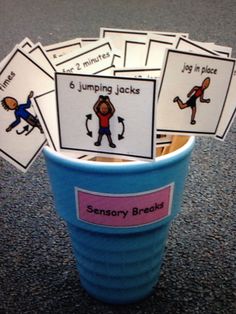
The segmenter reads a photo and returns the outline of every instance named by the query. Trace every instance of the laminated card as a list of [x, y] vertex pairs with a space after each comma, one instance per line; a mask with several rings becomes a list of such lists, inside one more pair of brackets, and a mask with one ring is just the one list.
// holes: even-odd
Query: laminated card
[[63, 150], [87, 152], [94, 154], [121, 155], [131, 159], [137, 159], [150, 160], [155, 157], [155, 115], [156, 93], [156, 80], [148, 79], [123, 78], [103, 76], [56, 73], [56, 87], [58, 119], [60, 147]]

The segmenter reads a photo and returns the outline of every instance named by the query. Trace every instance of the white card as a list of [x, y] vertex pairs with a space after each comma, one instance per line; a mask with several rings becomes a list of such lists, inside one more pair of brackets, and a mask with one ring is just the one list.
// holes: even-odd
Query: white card
[[122, 29], [116, 29], [100, 27], [100, 38], [106, 38], [111, 40], [114, 47], [124, 52], [125, 44], [126, 40], [136, 41], [145, 40], [147, 36], [150, 33], [147, 31], [138, 30]]
[[214, 45], [213, 49], [217, 54], [221, 56], [230, 58], [232, 54], [232, 48], [230, 47], [222, 46], [218, 45]]
[[[192, 40], [190, 41], [190, 38], [189, 41], [191, 44], [197, 44], [195, 45], [202, 47], [203, 49], [203, 47], [209, 50], [213, 50], [214, 51], [215, 44], [212, 42], [204, 42]], [[186, 49], [178, 48], [181, 50], [185, 50]]]
[[152, 160], [155, 156], [155, 152], [154, 148], [155, 142], [155, 105], [156, 101], [155, 90], [156, 80], [125, 78], [120, 78], [104, 76], [80, 75], [74, 75], [63, 73], [56, 73], [56, 86], [58, 113], [60, 146], [62, 150], [89, 152], [95, 154], [116, 155], [126, 156], [126, 158], [135, 159]]
[[114, 52], [109, 42], [110, 41], [101, 40], [92, 45], [88, 45], [87, 47], [79, 49], [79, 53], [76, 51], [61, 57], [55, 65], [58, 72], [71, 73], [83, 73], [96, 74], [101, 72], [113, 66]]
[[34, 45], [32, 41], [27, 37], [24, 39], [18, 44], [19, 48], [20, 48], [26, 53], [30, 51], [33, 47]]
[[161, 32], [157, 31], [159, 32], [154, 32], [154, 34], [160, 35], [168, 37], [176, 38], [177, 37], [181, 37], [179, 36], [187, 38], [189, 37], [189, 33], [173, 32]]
[[55, 94], [55, 90], [52, 90], [41, 95], [35, 96], [32, 102], [33, 102], [33, 106], [42, 126], [49, 146], [53, 149], [59, 151], [58, 127], [57, 119], [56, 100]]
[[81, 41], [78, 37], [74, 39], [50, 45], [44, 47], [47, 54], [48, 54], [49, 58], [55, 62], [56, 62], [56, 59], [66, 54], [79, 49], [82, 47]]
[[[39, 119], [44, 131], [44, 133], [46, 137], [48, 145], [53, 149], [60, 152], [59, 143], [58, 129], [57, 112], [55, 90], [54, 90], [35, 97], [32, 102], [36, 113]], [[73, 152], [63, 152], [67, 155], [71, 157], [80, 158], [85, 158], [84, 154], [82, 155], [77, 152], [71, 151]]]
[[30, 57], [41, 67], [54, 79], [55, 68], [49, 59], [49, 58], [44, 50], [44, 49], [40, 43], [38, 43], [28, 52]]
[[173, 47], [173, 43], [174, 43], [176, 39], [175, 37], [171, 37], [158, 35], [152, 35], [148, 40], [146, 57], [145, 58], [145, 64], [148, 68], [149, 67], [161, 68], [163, 64], [166, 51], [166, 49]]
[[124, 63], [123, 66], [126, 67], [139, 67], [144, 66], [145, 62], [145, 58], [147, 49], [146, 41], [132, 41], [129, 40], [125, 41], [124, 59]]
[[130, 68], [116, 69], [112, 72], [114, 72], [114, 76], [130, 77], [139, 78], [147, 78], [159, 80], [161, 73], [161, 69], [159, 68], [154, 68], [145, 67], [141, 68]]
[[100, 36], [101, 38], [105, 38], [111, 41], [113, 47], [119, 50], [121, 57], [121, 63], [116, 65], [119, 67], [123, 67], [124, 66], [125, 48], [126, 41], [133, 41], [141, 42], [145, 41], [147, 36], [149, 32], [147, 31], [131, 30], [125, 29], [121, 29], [103, 28], [104, 27], [100, 28]]
[[156, 145], [159, 147], [167, 146], [171, 144], [172, 140], [172, 135], [166, 134], [157, 134], [156, 137]]
[[41, 68], [32, 60], [19, 49], [17, 48], [12, 53], [10, 57], [0, 73], [0, 98], [1, 102], [0, 111], [0, 142], [1, 156], [13, 164], [22, 171], [26, 171], [41, 150], [45, 142], [45, 137], [42, 133], [42, 128], [31, 105], [31, 100], [33, 96], [46, 91], [54, 87], [54, 80]]
[[176, 42], [175, 47], [175, 48], [179, 50], [193, 52], [202, 54], [213, 55], [219, 55], [214, 51], [209, 49], [204, 45], [200, 45], [196, 42], [182, 37], [179, 37]]
[[95, 43], [100, 39], [98, 38], [80, 38], [82, 48], [88, 45], [89, 44]]
[[234, 73], [234, 74], [232, 78], [228, 94], [225, 105], [217, 130], [216, 138], [222, 140], [224, 140], [234, 120], [234, 118], [236, 114], [236, 70], [235, 68]]
[[211, 135], [215, 135], [218, 124], [220, 120], [227, 97], [228, 91], [233, 73], [235, 61], [234, 59], [225, 59], [214, 56], [203, 55], [175, 50], [168, 50], [165, 63], [163, 70], [160, 86], [157, 109], [157, 131], [176, 133]]
[[[155, 69], [144, 67], [145, 68], [141, 68], [127, 69], [128, 68], [120, 69], [115, 69], [114, 72], [114, 76], [125, 77], [143, 78], [156, 79], [157, 83], [156, 87], [156, 91], [158, 92], [159, 82], [160, 77], [161, 69]], [[171, 135], [159, 134], [157, 135], [156, 136], [156, 144], [158, 147], [162, 146], [166, 146], [171, 144]]]

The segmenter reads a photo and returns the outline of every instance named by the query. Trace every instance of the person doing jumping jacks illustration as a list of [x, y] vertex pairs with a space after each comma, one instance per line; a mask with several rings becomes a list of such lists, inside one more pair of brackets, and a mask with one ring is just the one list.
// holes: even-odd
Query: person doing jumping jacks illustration
[[115, 111], [115, 109], [108, 96], [102, 96], [100, 95], [98, 99], [93, 108], [94, 111], [98, 117], [99, 121], [99, 125], [98, 138], [96, 142], [93, 144], [96, 146], [100, 146], [102, 141], [103, 136], [106, 135], [108, 140], [109, 144], [110, 147], [115, 148], [116, 146], [113, 142], [112, 140], [109, 121], [110, 119], [113, 115]]
[[177, 102], [178, 105], [180, 109], [184, 109], [188, 107], [191, 107], [192, 112], [191, 115], [191, 119], [190, 123], [193, 125], [197, 123], [196, 122], [195, 118], [197, 109], [196, 106], [196, 101], [199, 97], [200, 102], [206, 103], [210, 103], [210, 99], [204, 99], [204, 91], [209, 87], [210, 83], [210, 78], [208, 77], [204, 79], [201, 86], [194, 86], [187, 95], [187, 97], [191, 97], [184, 103], [177, 95], [173, 100], [173, 102]]

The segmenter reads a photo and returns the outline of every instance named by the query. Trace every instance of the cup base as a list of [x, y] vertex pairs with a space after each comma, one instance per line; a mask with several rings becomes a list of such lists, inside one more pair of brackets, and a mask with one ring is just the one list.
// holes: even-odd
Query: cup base
[[69, 224], [68, 227], [72, 242], [72, 246], [77, 263], [81, 284], [88, 294], [101, 301], [112, 304], [124, 304], [137, 302], [145, 298], [152, 293], [158, 283], [169, 227], [168, 223], [148, 231], [123, 235], [119, 234], [94, 233], [79, 227]]

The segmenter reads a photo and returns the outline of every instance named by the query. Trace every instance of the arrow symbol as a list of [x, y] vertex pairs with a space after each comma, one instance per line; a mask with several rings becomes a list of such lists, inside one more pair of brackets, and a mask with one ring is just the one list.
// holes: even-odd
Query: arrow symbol
[[31, 133], [34, 128], [33, 126], [25, 135], [26, 136]]
[[28, 131], [29, 129], [29, 125], [25, 125], [27, 126], [24, 126], [22, 131], [15, 130], [17, 131], [15, 132], [19, 135], [23, 134], [23, 133]]
[[124, 139], [124, 135], [123, 137], [125, 130], [124, 119], [122, 117], [118, 116], [118, 123], [121, 123], [122, 125], [122, 130], [121, 134], [118, 134], [118, 140], [120, 140]]
[[92, 114], [88, 114], [87, 116], [86, 114], [86, 119], [87, 117], [86, 121], [86, 125], [87, 135], [91, 137], [92, 137], [92, 131], [89, 130], [88, 123], [89, 120], [92, 120]]

